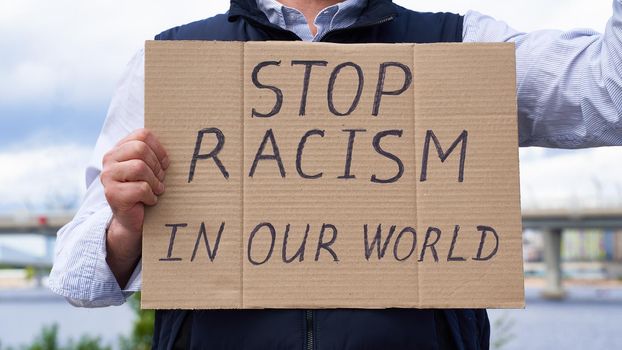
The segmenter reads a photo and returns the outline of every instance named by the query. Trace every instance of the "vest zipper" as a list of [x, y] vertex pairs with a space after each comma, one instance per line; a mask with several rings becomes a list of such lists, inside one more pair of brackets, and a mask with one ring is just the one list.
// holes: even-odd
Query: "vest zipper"
[[[305, 315], [306, 331], [305, 337], [306, 343], [306, 350], [314, 350], [315, 341], [314, 326], [314, 317], [313, 310], [308, 309], [304, 311]], [[364, 27], [373, 26], [388, 22], [394, 19], [396, 16], [389, 16], [375, 22], [367, 23], [353, 26], [332, 31], [327, 32], [319, 41], [323, 41], [331, 34], [337, 32], [350, 30]], [[292, 32], [273, 25], [272, 24], [268, 25], [248, 16], [243, 16], [249, 21], [256, 25], [263, 26], [282, 33], [284, 32], [294, 40], [303, 40]]]
[[[312, 310], [305, 310], [306, 330], [306, 350], [314, 350], [315, 337], [314, 330], [314, 318]], [[337, 32], [344, 31], [371, 26], [373, 26], [388, 22], [394, 19], [396, 16], [389, 16], [375, 22], [352, 26], [327, 32], [319, 41], [323, 41], [330, 35]]]
[[313, 311], [311, 310], [305, 310], [306, 330], [306, 350], [313, 350], [314, 348], [314, 318]]
[[393, 15], [389, 16], [374, 22], [367, 23], [356, 25], [350, 27], [342, 28], [343, 30], [348, 29], [354, 29], [366, 27], [374, 26], [388, 22], [394, 19], [395, 17], [396, 16]]

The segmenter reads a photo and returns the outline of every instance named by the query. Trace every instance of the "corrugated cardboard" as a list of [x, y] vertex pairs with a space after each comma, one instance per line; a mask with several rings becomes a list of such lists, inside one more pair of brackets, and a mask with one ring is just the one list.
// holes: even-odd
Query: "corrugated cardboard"
[[514, 48], [511, 44], [350, 45], [280, 42], [146, 42], [145, 122], [168, 150], [172, 163], [166, 177], [166, 192], [156, 206], [147, 210], [143, 236], [143, 307], [198, 309], [243, 308], [425, 308], [520, 307], [524, 306], [520, 215]]

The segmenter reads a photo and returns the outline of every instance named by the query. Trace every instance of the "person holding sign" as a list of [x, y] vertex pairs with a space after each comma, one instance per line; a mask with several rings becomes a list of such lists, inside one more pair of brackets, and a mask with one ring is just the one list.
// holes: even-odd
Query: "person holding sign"
[[[622, 75], [622, 0], [613, 0], [613, 16], [602, 34], [587, 30], [519, 32], [496, 20], [472, 11], [463, 16], [446, 13], [417, 13], [394, 4], [389, 0], [280, 0], [232, 0], [228, 13], [165, 31], [156, 36], [156, 40], [210, 40], [233, 41], [297, 40], [350, 43], [512, 42], [516, 43], [520, 146], [579, 148], [622, 144]], [[97, 143], [92, 165], [86, 171], [88, 189], [85, 199], [75, 218], [59, 232], [56, 261], [50, 278], [50, 288], [77, 306], [94, 307], [122, 304], [131, 293], [141, 289], [141, 240], [145, 206], [157, 205], [159, 195], [165, 192], [163, 181], [170, 163], [167, 153], [153, 133], [144, 128], [144, 63], [142, 50], [132, 61], [112, 101], [107, 118]], [[233, 310], [157, 311], [154, 344], [155, 349], [203, 348], [268, 349], [488, 349], [490, 330], [486, 310], [416, 310], [412, 309], [360, 310]]]

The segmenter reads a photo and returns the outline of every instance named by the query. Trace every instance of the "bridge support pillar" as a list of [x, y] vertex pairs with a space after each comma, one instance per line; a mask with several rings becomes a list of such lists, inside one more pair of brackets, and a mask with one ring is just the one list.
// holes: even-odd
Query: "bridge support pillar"
[[562, 229], [550, 229], [544, 233], [544, 257], [546, 268], [546, 286], [542, 293], [542, 296], [547, 299], [561, 300], [567, 296], [562, 286], [561, 253], [561, 249]]

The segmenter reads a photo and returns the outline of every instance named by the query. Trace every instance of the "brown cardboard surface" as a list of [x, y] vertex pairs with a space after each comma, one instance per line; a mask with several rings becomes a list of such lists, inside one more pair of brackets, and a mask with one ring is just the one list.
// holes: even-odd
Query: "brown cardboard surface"
[[167, 190], [155, 207], [147, 209], [143, 237], [143, 307], [199, 309], [246, 308], [520, 307], [524, 306], [518, 168], [514, 48], [511, 44], [355, 45], [279, 42], [230, 43], [228, 42], [147, 42], [145, 72], [145, 125], [157, 134], [173, 161], [166, 178]]

